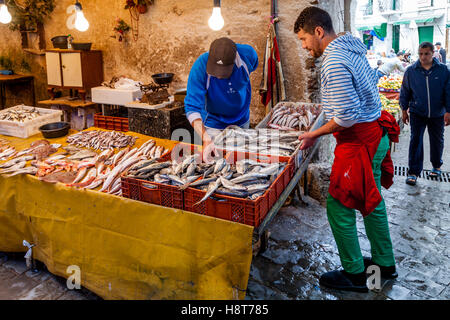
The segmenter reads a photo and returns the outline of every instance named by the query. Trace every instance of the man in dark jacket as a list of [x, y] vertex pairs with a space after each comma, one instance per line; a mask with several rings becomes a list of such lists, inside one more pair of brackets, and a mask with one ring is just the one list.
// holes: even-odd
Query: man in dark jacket
[[439, 53], [441, 56], [441, 63], [446, 64], [446, 51], [445, 49], [441, 47], [441, 43], [439, 42], [437, 42], [436, 45], [436, 49]]
[[403, 120], [406, 125], [409, 121], [411, 125], [411, 136], [409, 150], [409, 169], [406, 183], [410, 185], [415, 185], [418, 177], [423, 169], [423, 137], [425, 129], [427, 127], [430, 139], [430, 156], [433, 167], [433, 169], [429, 176], [440, 177], [441, 173], [440, 167], [443, 165], [442, 157], [444, 145], [444, 126], [450, 125], [450, 72], [445, 65], [441, 64], [435, 59], [433, 59], [434, 46], [430, 42], [425, 42], [420, 45], [419, 52], [419, 60], [407, 69], [405, 73], [400, 94], [400, 105], [403, 111]]

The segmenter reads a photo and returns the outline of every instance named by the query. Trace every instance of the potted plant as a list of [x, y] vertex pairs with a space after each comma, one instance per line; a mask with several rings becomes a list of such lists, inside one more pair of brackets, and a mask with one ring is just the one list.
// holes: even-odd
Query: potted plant
[[134, 8], [141, 14], [143, 14], [147, 12], [147, 6], [153, 4], [154, 0], [126, 0], [126, 2], [125, 9], [129, 9]]
[[119, 18], [116, 19], [116, 24], [113, 30], [118, 33], [118, 39], [120, 43], [123, 39], [125, 32], [129, 31], [130, 27], [123, 19]]
[[30, 0], [26, 1], [9, 1], [8, 3], [9, 9], [11, 9], [14, 18], [10, 25], [11, 30], [30, 31], [36, 31], [39, 24], [43, 24], [45, 20], [49, 18], [50, 14], [54, 11], [55, 4], [54, 0]]

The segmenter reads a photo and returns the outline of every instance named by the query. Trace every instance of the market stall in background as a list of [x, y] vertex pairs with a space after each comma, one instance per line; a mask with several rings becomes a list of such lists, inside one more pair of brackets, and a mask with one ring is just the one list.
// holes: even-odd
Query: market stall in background
[[398, 75], [393, 75], [391, 76], [386, 76], [379, 79], [378, 87], [382, 104], [382, 109], [387, 111], [393, 115], [397, 120], [397, 121], [401, 121], [401, 109], [399, 103], [400, 97], [400, 93], [403, 77]]

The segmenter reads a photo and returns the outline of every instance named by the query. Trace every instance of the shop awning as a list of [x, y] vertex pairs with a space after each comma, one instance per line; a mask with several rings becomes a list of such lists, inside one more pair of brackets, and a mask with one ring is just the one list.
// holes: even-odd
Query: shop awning
[[446, 27], [449, 28], [450, 28], [450, 24], [447, 24]]
[[403, 21], [398, 21], [393, 23], [393, 25], [403, 25], [410, 24], [411, 21], [410, 20], [407, 20]]
[[387, 23], [383, 23], [379, 25], [365, 26], [361, 26], [357, 27], [357, 30], [360, 31], [373, 31], [374, 35], [381, 39], [383, 41], [387, 34]]
[[434, 19], [437, 19], [442, 17], [443, 16], [443, 12], [442, 14], [426, 15], [421, 17], [421, 19], [415, 19], [416, 23], [430, 23], [434, 22]]
[[375, 26], [373, 29], [377, 37], [384, 41], [384, 39], [387, 35], [387, 23], [383, 23], [379, 26]]
[[427, 18], [425, 19], [414, 20], [417, 22], [415, 23], [430, 23], [434, 21], [434, 18]]

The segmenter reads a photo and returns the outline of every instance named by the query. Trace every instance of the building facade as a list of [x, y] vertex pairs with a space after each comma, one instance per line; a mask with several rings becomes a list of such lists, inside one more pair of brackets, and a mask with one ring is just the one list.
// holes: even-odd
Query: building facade
[[443, 47], [448, 50], [449, 46], [450, 12], [450, 0], [358, 0], [355, 15], [355, 24], [356, 34], [360, 36], [370, 48], [376, 52], [389, 54], [392, 50], [396, 52], [401, 50], [410, 52], [414, 55], [417, 54], [419, 44], [425, 41], [434, 43], [441, 42]]

